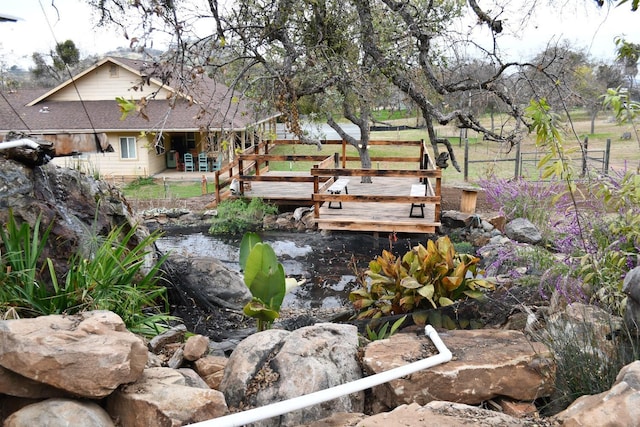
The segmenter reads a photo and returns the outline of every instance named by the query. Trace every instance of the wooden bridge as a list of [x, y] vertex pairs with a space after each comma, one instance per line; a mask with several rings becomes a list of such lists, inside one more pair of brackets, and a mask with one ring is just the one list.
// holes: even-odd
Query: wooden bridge
[[[320, 230], [337, 230], [414, 233], [434, 233], [440, 225], [441, 170], [435, 167], [422, 141], [371, 141], [368, 146], [391, 145], [417, 148], [414, 156], [397, 156], [371, 157], [372, 165], [380, 162], [393, 163], [394, 169], [367, 169], [347, 167], [360, 162], [359, 156], [347, 156], [347, 143], [343, 141], [322, 141], [326, 145], [338, 145], [342, 149], [331, 155], [268, 154], [274, 147], [298, 142], [289, 140], [277, 140], [263, 143], [247, 150], [215, 174], [216, 202], [230, 197], [241, 196], [249, 198], [258, 197], [268, 202], [280, 205], [313, 207], [315, 220]], [[313, 162], [313, 166], [306, 172], [276, 171], [269, 170], [269, 161], [298, 162]], [[232, 194], [230, 187], [233, 178], [238, 181], [239, 194]], [[372, 183], [363, 183], [363, 178], [370, 179]]]

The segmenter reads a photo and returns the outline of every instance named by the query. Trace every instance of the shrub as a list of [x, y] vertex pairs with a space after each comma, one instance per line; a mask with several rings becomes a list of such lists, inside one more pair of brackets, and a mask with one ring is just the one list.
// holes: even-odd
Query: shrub
[[422, 245], [416, 246], [400, 258], [385, 250], [374, 260], [369, 263], [369, 268], [366, 272], [369, 281], [361, 288], [351, 292], [349, 298], [358, 312], [357, 319], [374, 318], [411, 312], [420, 308], [452, 305], [456, 300], [468, 297], [478, 298], [484, 295], [481, 289], [493, 289], [494, 285], [485, 280], [476, 278], [478, 271], [477, 265], [480, 259], [469, 254], [457, 254], [448, 236], [444, 236], [435, 241], [429, 240], [426, 247]]
[[279, 211], [276, 206], [266, 203], [261, 198], [252, 198], [250, 201], [244, 198], [223, 200], [218, 206], [217, 216], [212, 222], [209, 232], [211, 234], [241, 234], [248, 231], [256, 231], [262, 228], [262, 223], [265, 216], [271, 214], [275, 214]]
[[[5, 313], [10, 311], [13, 317], [24, 316], [29, 317], [53, 314], [71, 314], [92, 310], [110, 310], [119, 315], [129, 330], [148, 336], [156, 335], [166, 329], [169, 321], [177, 320], [167, 314], [166, 288], [158, 284], [163, 258], [148, 266], [148, 257], [159, 234], [150, 235], [133, 245], [136, 228], [124, 233], [124, 226], [115, 228], [105, 237], [92, 249], [84, 255], [81, 250], [71, 256], [67, 272], [56, 272], [51, 259], [39, 260], [47, 241], [49, 229], [40, 235], [40, 218], [36, 222], [33, 233], [26, 222], [18, 226], [11, 213], [8, 223], [0, 230], [4, 251], [0, 260], [0, 306]], [[51, 283], [47, 284], [38, 272], [48, 271]]]

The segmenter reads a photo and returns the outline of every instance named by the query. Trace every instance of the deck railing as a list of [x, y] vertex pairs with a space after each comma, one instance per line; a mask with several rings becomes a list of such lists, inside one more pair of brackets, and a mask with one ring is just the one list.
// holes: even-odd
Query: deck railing
[[[314, 209], [314, 216], [319, 219], [320, 211], [320, 205], [324, 203], [341, 203], [345, 202], [368, 203], [372, 202], [381, 203], [398, 203], [434, 205], [435, 216], [434, 221], [439, 223], [441, 198], [441, 181], [442, 171], [438, 169], [421, 169], [417, 170], [399, 169], [390, 170], [370, 169], [319, 168], [315, 167], [310, 171], [314, 179], [314, 191], [313, 195]], [[363, 195], [349, 194], [330, 194], [323, 192], [324, 188], [340, 177], [399, 177], [416, 178], [427, 185], [426, 194], [422, 196], [400, 195], [384, 195], [376, 194], [376, 186], [372, 186], [372, 194]], [[324, 187], [320, 183], [326, 183]]]

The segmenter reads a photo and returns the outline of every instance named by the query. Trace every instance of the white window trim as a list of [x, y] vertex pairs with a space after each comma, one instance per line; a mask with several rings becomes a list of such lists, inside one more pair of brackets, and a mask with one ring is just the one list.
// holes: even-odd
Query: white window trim
[[[123, 160], [137, 160], [138, 156], [137, 155], [138, 148], [137, 147], [137, 141], [135, 137], [131, 136], [128, 136], [124, 137], [119, 137], [120, 159]], [[123, 140], [126, 140], [127, 144], [127, 146], [128, 152], [131, 147], [130, 144], [132, 140], [133, 146], [134, 151], [133, 156], [130, 156], [124, 157], [123, 149], [122, 148]]]

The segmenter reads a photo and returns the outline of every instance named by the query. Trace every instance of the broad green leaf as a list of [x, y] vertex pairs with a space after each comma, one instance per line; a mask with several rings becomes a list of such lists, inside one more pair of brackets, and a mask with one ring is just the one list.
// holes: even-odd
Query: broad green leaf
[[252, 248], [258, 243], [262, 243], [262, 240], [259, 235], [253, 232], [249, 232], [244, 234], [240, 246], [240, 251], [239, 262], [241, 270], [244, 270], [246, 265], [247, 259]]

